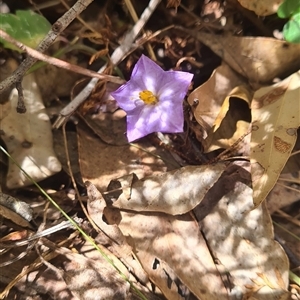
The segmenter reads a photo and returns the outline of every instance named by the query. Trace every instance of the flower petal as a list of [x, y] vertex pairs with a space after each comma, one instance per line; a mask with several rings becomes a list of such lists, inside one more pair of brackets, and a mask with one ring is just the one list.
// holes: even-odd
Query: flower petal
[[125, 84], [120, 87], [115, 91], [110, 94], [115, 98], [115, 99], [119, 105], [123, 110], [128, 111], [135, 109], [136, 105], [135, 101], [139, 99], [139, 92], [141, 91], [141, 87], [137, 83], [130, 80]]
[[[127, 112], [127, 135], [129, 142], [133, 141], [154, 132], [159, 132], [174, 133], [183, 131], [184, 120], [182, 104], [185, 95], [193, 78], [193, 74], [177, 71], [165, 71], [158, 66], [155, 62], [143, 55], [142, 55], [133, 70], [130, 80], [124, 85], [111, 94], [116, 100], [121, 108]], [[146, 90], [154, 94], [158, 99], [157, 103], [146, 104], [140, 97], [140, 92]]]
[[146, 105], [146, 106], [138, 108], [132, 111], [127, 113], [127, 135], [129, 142], [130, 142], [154, 132], [163, 132], [168, 133], [183, 132], [183, 111], [182, 106], [179, 106], [174, 109], [171, 109], [171, 114], [169, 109], [163, 109], [159, 105], [153, 106]]
[[161, 86], [161, 81], [165, 73], [165, 71], [155, 63], [155, 62], [144, 55], [143, 54], [136, 64], [132, 73], [130, 81], [131, 80], [139, 83], [141, 90], [149, 90], [155, 94], [157, 94], [157, 93]]
[[158, 92], [158, 95], [161, 100], [161, 101], [172, 98], [175, 100], [173, 101], [178, 101], [182, 102], [182, 101], [186, 94], [188, 90], [190, 84], [193, 77], [193, 74], [185, 72], [177, 71], [166, 71], [160, 83], [160, 88]]

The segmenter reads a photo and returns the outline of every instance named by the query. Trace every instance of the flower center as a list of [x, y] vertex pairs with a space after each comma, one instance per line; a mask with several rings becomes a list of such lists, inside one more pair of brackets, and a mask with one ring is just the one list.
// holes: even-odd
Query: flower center
[[158, 98], [150, 91], [148, 90], [144, 90], [139, 93], [139, 97], [143, 102], [144, 100], [145, 104], [150, 105], [154, 105], [158, 102]]

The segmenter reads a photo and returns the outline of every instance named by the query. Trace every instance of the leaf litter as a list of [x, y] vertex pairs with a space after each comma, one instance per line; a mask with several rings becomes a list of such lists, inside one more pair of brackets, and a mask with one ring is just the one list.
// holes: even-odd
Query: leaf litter
[[[80, 226], [98, 245], [100, 252], [70, 227], [63, 227], [61, 214], [55, 214], [53, 210], [25, 180], [17, 168], [15, 172], [17, 186], [9, 182], [12, 163], [1, 159], [2, 164], [8, 166], [8, 175], [2, 178], [2, 198], [6, 201], [8, 195], [14, 192], [14, 203], [32, 206], [34, 222], [30, 222], [1, 203], [1, 214], [5, 219], [1, 234], [2, 259], [9, 263], [12, 257], [20, 257], [9, 271], [1, 267], [1, 299], [23, 299], [38, 294], [40, 298], [81, 299], [285, 299], [297, 296], [297, 289], [292, 289], [288, 271], [299, 266], [286, 249], [275, 240], [290, 240], [279, 232], [275, 235], [270, 213], [286, 217], [290, 224], [297, 224], [300, 215], [291, 210], [283, 211], [297, 204], [299, 197], [299, 140], [297, 136], [300, 119], [298, 45], [260, 35], [259, 28], [264, 25], [264, 32], [281, 25], [264, 22], [251, 24], [237, 3], [226, 5], [200, 4], [195, 1], [187, 10], [185, 1], [169, 1], [153, 9], [153, 16], [160, 22], [146, 24], [146, 28], [155, 32], [169, 25], [180, 25], [151, 37], [151, 32], [144, 32], [132, 53], [124, 53], [125, 60], [118, 66], [125, 78], [129, 79], [134, 66], [143, 53], [158, 63], [162, 69], [193, 73], [194, 78], [183, 107], [185, 125], [182, 133], [153, 133], [129, 145], [126, 136], [126, 111], [120, 110], [110, 93], [119, 88], [111, 83], [98, 83], [90, 97], [64, 127], [69, 140], [69, 155], [62, 154], [62, 136], [55, 133], [52, 147], [52, 131], [38, 135], [42, 148], [36, 150], [33, 142], [31, 161], [38, 170], [32, 172], [34, 179], [55, 196], [71, 201], [64, 207], [70, 216], [80, 215], [82, 219]], [[113, 1], [105, 8], [93, 3], [87, 8], [102, 17], [100, 44], [93, 40], [76, 42], [73, 58], [86, 60], [95, 54], [89, 43], [93, 43], [99, 53], [106, 54], [108, 43], [115, 48], [130, 22], [123, 16], [124, 8]], [[21, 128], [14, 124], [19, 115], [9, 118], [5, 108], [9, 102], [1, 101], [1, 130], [19, 132], [27, 121], [20, 118]], [[57, 167], [52, 173], [43, 168], [48, 164], [41, 161], [38, 155], [53, 156], [53, 149], [57, 151]], [[55, 102], [47, 102], [46, 98], [53, 100], [52, 87], [47, 89], [47, 75], [44, 81], [40, 71], [44, 101], [54, 113]], [[20, 157], [25, 150], [10, 144], [11, 137], [1, 133], [9, 153], [14, 157]], [[28, 241], [38, 228], [41, 238], [33, 241], [27, 249], [9, 246]], [[67, 39], [74, 35], [86, 37], [75, 21], [66, 32]], [[141, 13], [148, 3], [125, 1], [130, 13], [133, 7]], [[26, 138], [35, 142], [38, 126], [41, 131], [44, 125], [34, 125]], [[82, 12], [87, 27], [95, 26], [94, 15]], [[275, 10], [270, 3], [268, 13], [265, 7], [257, 7], [257, 15], [266, 15]], [[142, 93], [141, 99], [146, 102], [152, 98], [151, 89]], [[225, 13], [230, 9], [243, 22], [239, 23]], [[146, 40], [153, 52], [140, 51]], [[60, 229], [49, 236], [43, 227]], [[198, 10], [209, 22], [204, 23], [195, 14]], [[112, 12], [114, 7], [121, 18], [118, 23]], [[103, 64], [97, 56], [93, 56], [93, 64]], [[246, 26], [251, 26], [253, 37], [247, 34]], [[69, 91], [74, 88], [74, 82], [70, 81]], [[55, 16], [60, 15], [55, 9], [50, 12]], [[226, 15], [228, 24], [222, 23]]]

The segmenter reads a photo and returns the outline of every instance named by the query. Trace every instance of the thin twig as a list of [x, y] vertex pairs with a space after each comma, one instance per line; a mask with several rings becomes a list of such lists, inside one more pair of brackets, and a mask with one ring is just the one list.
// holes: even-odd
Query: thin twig
[[[137, 14], [131, 1], [132, 0], [125, 0], [125, 3], [127, 7], [134, 22], [138, 22], [139, 19]], [[156, 60], [156, 57], [153, 49], [151, 45], [151, 43], [146, 43], [145, 45], [149, 55], [153, 60]], [[144, 32], [146, 31], [142, 30], [143, 33], [146, 33]]]
[[[16, 109], [18, 113], [22, 114], [26, 112], [26, 106], [25, 106], [23, 90], [22, 86], [21, 81], [17, 81], [16, 84], [16, 88], [18, 92], [18, 100], [17, 107]], [[1, 37], [1, 33], [0, 31], [0, 35]]]
[[[79, 22], [88, 29], [96, 35], [100, 37], [102, 37], [100, 33], [97, 31], [91, 26], [86, 22], [79, 16], [76, 17]], [[70, 8], [70, 6], [65, 2], [67, 1], [62, 0], [58, 1], [67, 9], [65, 10], [69, 10]]]
[[[68, 11], [52, 25], [52, 29], [48, 33], [46, 36], [40, 43], [36, 50], [40, 52], [45, 52], [53, 43], [59, 35], [76, 17], [78, 15], [84, 10], [85, 10], [88, 5], [95, 0], [78, 0], [69, 11]], [[21, 81], [24, 75], [27, 71], [37, 60], [36, 58], [30, 56], [23, 60], [19, 67], [8, 77], [0, 83], [0, 94], [7, 90], [18, 81]]]
[[[27, 52], [27, 54], [36, 59], [50, 64], [55, 66], [87, 76], [105, 80], [120, 84], [122, 84], [126, 81], [118, 77], [108, 75], [100, 74], [91, 70], [86, 69], [69, 63], [53, 57], [48, 56], [37, 51], [31, 48], [16, 40], [6, 33], [0, 29], [0, 37], [9, 42], [13, 44], [17, 47], [23, 51]], [[19, 97], [20, 99], [20, 95], [19, 93]]]
[[[23, 269], [6, 287], [0, 294], [0, 299], [4, 299], [8, 294], [11, 288], [17, 284], [22, 278], [22, 277], [39, 268], [42, 264], [41, 260], [38, 258], [26, 268], [23, 268]], [[66, 249], [64, 248], [58, 248], [63, 246], [68, 242], [73, 242], [75, 238], [78, 234], [77, 232], [73, 232], [67, 239], [62, 241], [57, 245], [57, 249]], [[53, 252], [50, 250], [43, 255], [44, 259], [48, 260], [52, 259], [58, 255], [61, 254], [61, 251], [57, 251]]]
[[274, 212], [278, 214], [280, 214], [278, 215], [284, 218], [288, 221], [299, 227], [300, 227], [300, 221], [286, 213], [280, 209], [279, 209]]
[[[114, 51], [111, 57], [111, 64], [115, 65], [119, 64], [125, 57], [132, 47], [135, 40], [138, 35], [142, 29], [149, 19], [161, 0], [150, 0], [148, 7], [144, 11], [141, 16], [139, 20], [133, 27], [131, 31], [125, 36], [124, 40], [120, 46]], [[98, 78], [93, 78], [79, 94], [61, 111], [59, 116], [53, 125], [54, 128], [59, 128], [67, 119], [71, 115], [72, 115], [77, 108], [82, 102], [86, 100], [94, 88], [98, 81]], [[105, 64], [102, 68], [98, 70], [98, 73], [102, 73], [106, 68], [107, 64]]]

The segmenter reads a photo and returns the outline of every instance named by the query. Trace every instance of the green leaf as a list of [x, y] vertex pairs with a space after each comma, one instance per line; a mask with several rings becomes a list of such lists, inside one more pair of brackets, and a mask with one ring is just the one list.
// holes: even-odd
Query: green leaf
[[278, 9], [277, 13], [278, 17], [283, 18], [289, 18], [293, 15], [300, 12], [300, 9], [299, 0], [287, 0], [283, 2]]
[[283, 30], [283, 34], [286, 41], [293, 43], [300, 43], [300, 12], [292, 16], [292, 18], [284, 25]]
[[[26, 10], [16, 10], [16, 15], [12, 14], [0, 14], [0, 28], [15, 39], [32, 48], [36, 48], [39, 43], [45, 36], [51, 28], [51, 24], [42, 16], [32, 11]], [[0, 42], [3, 43], [4, 47], [19, 51], [21, 51], [13, 45], [0, 38]]]

